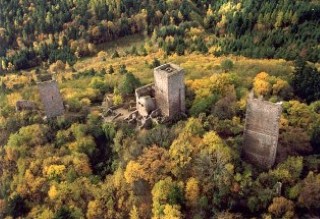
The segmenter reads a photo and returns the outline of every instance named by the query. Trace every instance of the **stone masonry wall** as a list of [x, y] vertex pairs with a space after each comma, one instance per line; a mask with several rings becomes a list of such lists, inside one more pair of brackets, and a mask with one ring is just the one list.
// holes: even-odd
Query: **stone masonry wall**
[[50, 80], [52, 81], [39, 82], [38, 85], [41, 100], [44, 107], [45, 113], [48, 119], [49, 118], [50, 118], [58, 116], [63, 114], [64, 113], [64, 109], [62, 97], [61, 97], [57, 82], [54, 80]]
[[169, 113], [169, 117], [174, 116], [182, 112], [185, 112], [185, 92], [184, 77], [184, 73], [185, 72], [181, 71], [175, 75], [171, 75], [168, 80], [168, 85]]
[[[156, 97], [157, 107], [160, 108], [162, 113], [170, 118], [172, 118], [176, 115], [182, 112], [185, 112], [185, 95], [184, 74], [184, 70], [178, 66], [173, 64], [166, 64], [161, 66], [154, 69], [155, 89], [155, 93]], [[168, 72], [164, 69], [168, 67], [172, 67], [172, 72]]]
[[276, 104], [261, 100], [255, 99], [249, 99], [247, 105], [246, 117], [246, 121], [244, 133], [244, 138], [243, 155], [245, 159], [253, 164], [257, 165], [264, 168], [271, 168], [275, 161], [278, 140], [279, 128], [279, 122], [282, 110], [281, 104]]
[[155, 94], [157, 106], [161, 111], [164, 115], [168, 116], [169, 114], [168, 90], [168, 79], [167, 75], [162, 72], [157, 70], [157, 67], [154, 71], [155, 89]]

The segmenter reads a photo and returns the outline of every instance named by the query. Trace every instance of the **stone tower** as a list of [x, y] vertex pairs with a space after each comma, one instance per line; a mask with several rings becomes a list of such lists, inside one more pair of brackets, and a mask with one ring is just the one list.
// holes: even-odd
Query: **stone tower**
[[244, 134], [244, 142], [242, 154], [247, 161], [263, 168], [270, 168], [274, 165], [277, 149], [279, 130], [279, 122], [282, 110], [281, 102], [276, 104], [261, 100], [252, 98], [249, 98], [247, 104], [246, 118]]
[[48, 80], [50, 81], [39, 82], [38, 85], [41, 100], [44, 107], [47, 118], [50, 118], [62, 115], [64, 112], [64, 107], [62, 97], [61, 97], [57, 82], [54, 80]]
[[184, 74], [185, 74], [184, 70], [177, 65], [170, 63], [158, 67], [154, 69], [155, 91], [155, 95], [157, 106], [161, 111], [163, 115], [173, 119], [175, 116], [185, 112], [185, 93]]

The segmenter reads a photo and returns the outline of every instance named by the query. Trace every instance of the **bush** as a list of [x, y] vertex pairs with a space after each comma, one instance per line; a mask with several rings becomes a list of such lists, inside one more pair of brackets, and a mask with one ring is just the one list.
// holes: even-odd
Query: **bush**
[[214, 103], [218, 100], [218, 95], [214, 94], [212, 94], [212, 95], [206, 98], [203, 98], [199, 100], [195, 100], [192, 105], [190, 111], [190, 115], [194, 116], [198, 116], [201, 113], [205, 112], [205, 113], [209, 112], [209, 111]]
[[111, 65], [110, 64], [108, 71], [109, 74], [113, 74], [114, 72], [113, 66]]
[[120, 83], [118, 87], [118, 90], [122, 96], [127, 96], [133, 94], [136, 88], [138, 88], [141, 84], [139, 80], [131, 73], [126, 73]]
[[161, 65], [160, 61], [156, 58], [155, 57], [151, 65], [151, 68], [155, 68]]
[[117, 49], [112, 55], [111, 59], [112, 57], [112, 59], [117, 58], [121, 57], [120, 56], [118, 52], [117, 53]]
[[116, 93], [113, 97], [113, 104], [117, 106], [118, 105], [124, 104], [123, 103], [123, 99], [121, 95], [117, 94]]
[[231, 61], [233, 60], [228, 59], [226, 59], [222, 61], [220, 65], [221, 65], [221, 68], [225, 71], [223, 72], [227, 72], [231, 70], [234, 66], [233, 62]]
[[77, 98], [73, 98], [69, 100], [68, 99], [67, 103], [69, 106], [69, 111], [72, 112], [80, 112], [82, 107], [81, 103]]

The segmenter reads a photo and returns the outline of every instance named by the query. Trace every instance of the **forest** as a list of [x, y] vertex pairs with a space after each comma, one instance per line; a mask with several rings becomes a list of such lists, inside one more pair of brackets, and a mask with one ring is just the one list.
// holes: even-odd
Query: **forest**
[[[320, 28], [319, 21], [320, 7], [317, 1], [290, 1], [286, 0], [276, 1], [256, 1], [250, 0], [232, 1], [220, 0], [216, 1], [206, 0], [119, 0], [115, 1], [107, 0], [85, 0], [81, 1], [61, 0], [48, 1], [44, 2], [39, 0], [25, 1], [14, 0], [10, 1], [0, 0], [0, 58], [1, 62], [0, 71], [25, 69], [47, 63], [51, 63], [60, 60], [73, 65], [77, 58], [90, 55], [95, 52], [95, 46], [104, 42], [109, 42], [117, 38], [138, 33], [153, 37], [154, 42], [160, 45], [167, 54], [175, 52], [181, 56], [187, 51], [198, 51], [215, 55], [232, 54], [256, 58], [281, 58], [292, 60], [301, 57], [314, 63], [320, 60], [319, 54]], [[191, 37], [186, 34], [193, 26], [202, 29], [195, 37]]]
[[[320, 1], [204, 0], [41, 0], [16, 1], [0, 0], [0, 218], [55, 219], [123, 219], [177, 219], [308, 218], [319, 217], [320, 207], [320, 9]], [[105, 95], [112, 95], [113, 105], [121, 105], [132, 99], [136, 88], [153, 81], [153, 68], [169, 62], [176, 63], [186, 70], [185, 80], [187, 117], [165, 124], [152, 124], [151, 130], [139, 129], [125, 122], [106, 122], [102, 120], [100, 107]], [[251, 164], [242, 159], [243, 137], [248, 96], [251, 91], [265, 100], [275, 103], [282, 101], [278, 146], [275, 165], [269, 169], [264, 169]], [[56, 77], [66, 110], [63, 116], [50, 119], [45, 119], [37, 85], [38, 80], [47, 76]], [[16, 104], [20, 99], [35, 102], [35, 110], [16, 110]]]

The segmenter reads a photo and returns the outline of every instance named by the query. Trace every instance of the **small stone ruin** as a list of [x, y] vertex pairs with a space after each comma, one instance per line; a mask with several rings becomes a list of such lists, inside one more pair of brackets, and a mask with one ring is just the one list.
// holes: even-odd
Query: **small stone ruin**
[[271, 168], [275, 161], [276, 154], [278, 141], [279, 129], [279, 122], [282, 110], [281, 102], [276, 104], [261, 100], [262, 99], [255, 99], [251, 96], [248, 100], [247, 104], [246, 117], [245, 127], [244, 132], [244, 142], [242, 154], [244, 159], [251, 163], [264, 168]]
[[36, 103], [31, 101], [25, 100], [18, 100], [15, 107], [17, 112], [26, 111], [32, 111], [37, 109], [37, 107]]

